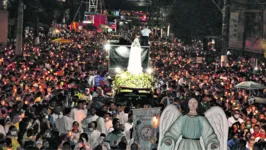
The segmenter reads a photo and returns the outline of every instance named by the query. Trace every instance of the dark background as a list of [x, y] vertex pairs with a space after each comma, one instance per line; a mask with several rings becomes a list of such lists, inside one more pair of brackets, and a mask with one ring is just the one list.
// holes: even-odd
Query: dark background
[[[113, 68], [120, 67], [121, 69], [125, 69], [126, 70], [128, 66], [129, 57], [125, 57], [122, 56], [115, 51], [119, 46], [111, 46], [110, 53], [109, 58], [110, 56], [109, 63], [109, 68]], [[149, 47], [142, 47], [142, 67], [143, 69], [147, 69], [149, 66]], [[128, 53], [130, 52], [130, 46], [127, 46], [128, 50], [129, 48]], [[129, 54], [127, 55], [129, 56]]]

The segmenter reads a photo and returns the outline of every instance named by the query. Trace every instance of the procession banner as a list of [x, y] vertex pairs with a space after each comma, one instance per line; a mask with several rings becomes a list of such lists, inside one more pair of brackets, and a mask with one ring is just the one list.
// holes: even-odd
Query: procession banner
[[[128, 66], [129, 57], [130, 53], [130, 50], [131, 46], [129, 45], [111, 45], [110, 51], [109, 54], [110, 55], [109, 62], [109, 69], [112, 68], [120, 67], [121, 69], [126, 70]], [[149, 66], [149, 55], [150, 51], [148, 46], [143, 46], [141, 48], [142, 50], [141, 55], [142, 63], [142, 67], [143, 69], [147, 69]]]
[[158, 127], [159, 125], [159, 118], [161, 110], [161, 108], [150, 108], [148, 109], [142, 108], [138, 109], [133, 109], [133, 116], [134, 124], [135, 126], [133, 136], [134, 134], [134, 141], [139, 144], [140, 149], [143, 150], [150, 150], [153, 148], [153, 144], [155, 144], [157, 140], [157, 135], [159, 131]]
[[7, 43], [8, 31], [8, 11], [2, 11], [1, 9], [0, 14], [1, 21], [0, 24], [0, 44], [5, 44]]
[[246, 33], [245, 50], [260, 53], [262, 53], [261, 41], [263, 40], [263, 12], [246, 12], [247, 14], [247, 20]]
[[245, 17], [244, 13], [236, 12], [231, 12], [230, 16], [230, 20], [229, 37], [229, 48], [237, 49], [241, 49], [243, 48], [243, 44], [244, 30]]
[[263, 29], [264, 27], [263, 32], [263, 36], [265, 40], [266, 38], [266, 9], [263, 14], [264, 20], [263, 18], [264, 23], [262, 24], [264, 24]]

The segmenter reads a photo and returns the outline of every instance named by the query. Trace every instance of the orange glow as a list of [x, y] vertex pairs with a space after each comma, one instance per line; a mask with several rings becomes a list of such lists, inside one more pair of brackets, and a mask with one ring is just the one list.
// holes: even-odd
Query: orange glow
[[70, 131], [69, 130], [68, 136], [71, 137], [72, 136], [72, 132]]
[[159, 124], [159, 117], [155, 116], [152, 118], [152, 124], [153, 128], [158, 128]]

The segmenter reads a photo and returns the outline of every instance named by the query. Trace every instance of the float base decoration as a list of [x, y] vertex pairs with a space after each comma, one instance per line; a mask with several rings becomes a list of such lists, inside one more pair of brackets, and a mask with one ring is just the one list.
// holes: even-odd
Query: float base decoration
[[135, 74], [131, 74], [131, 73], [127, 71], [124, 71], [117, 74], [116, 75], [114, 81], [114, 87], [117, 91], [120, 87], [137, 88], [152, 88], [153, 77], [152, 75], [147, 73]]
[[159, 130], [158, 128], [159, 124], [159, 117], [161, 112], [161, 108], [150, 108], [148, 109], [142, 108], [138, 109], [133, 109], [133, 118], [134, 122], [133, 123], [135, 126], [133, 134], [134, 139], [134, 143], [136, 143], [138, 144], [140, 149], [143, 150], [150, 150], [156, 147], [157, 147], [156, 141], [158, 140], [157, 137]]

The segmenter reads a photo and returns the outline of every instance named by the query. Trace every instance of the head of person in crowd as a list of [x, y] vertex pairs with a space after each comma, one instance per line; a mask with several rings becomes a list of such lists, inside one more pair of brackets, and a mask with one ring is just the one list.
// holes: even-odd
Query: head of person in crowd
[[91, 132], [95, 130], [96, 130], [97, 126], [97, 123], [94, 121], [90, 123], [89, 122], [88, 127], [89, 131]]
[[72, 127], [73, 132], [78, 132], [79, 130], [78, 131], [79, 127], [79, 123], [76, 121], [74, 121]]
[[118, 118], [114, 118], [113, 121], [113, 125], [114, 131], [121, 131], [120, 124], [120, 120]]

